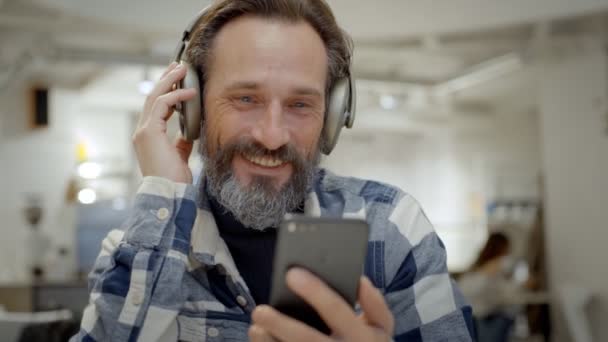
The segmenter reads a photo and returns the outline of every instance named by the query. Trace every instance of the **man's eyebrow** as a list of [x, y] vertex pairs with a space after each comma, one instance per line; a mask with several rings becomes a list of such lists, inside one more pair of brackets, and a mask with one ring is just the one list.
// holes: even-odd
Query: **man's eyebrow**
[[315, 88], [309, 87], [297, 87], [292, 90], [292, 92], [298, 95], [314, 96], [315, 97], [322, 98], [322, 95], [320, 91]]
[[[228, 85], [226, 88], [227, 91], [232, 91], [245, 89], [248, 90], [255, 90], [261, 88], [260, 84], [254, 81], [237, 81]], [[317, 89], [313, 87], [303, 86], [297, 86], [292, 88], [290, 92], [297, 95], [311, 96], [315, 97], [322, 98], [322, 93]]]
[[237, 81], [237, 82], [227, 85], [226, 90], [232, 91], [230, 90], [249, 89], [257, 89], [261, 87], [258, 83], [251, 81]]

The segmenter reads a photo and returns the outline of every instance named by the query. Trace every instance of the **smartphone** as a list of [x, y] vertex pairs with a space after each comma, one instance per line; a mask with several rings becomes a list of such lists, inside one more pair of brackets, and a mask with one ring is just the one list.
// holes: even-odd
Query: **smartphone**
[[320, 218], [289, 215], [279, 228], [273, 263], [273, 271], [271, 292], [269, 304], [281, 312], [305, 323], [329, 335], [330, 329], [312, 307], [290, 290], [285, 283], [285, 274], [291, 267], [298, 266], [306, 269], [319, 277], [348, 302], [353, 308], [357, 300], [358, 287], [360, 278], [363, 274], [369, 235], [369, 226], [364, 220], [354, 219]]

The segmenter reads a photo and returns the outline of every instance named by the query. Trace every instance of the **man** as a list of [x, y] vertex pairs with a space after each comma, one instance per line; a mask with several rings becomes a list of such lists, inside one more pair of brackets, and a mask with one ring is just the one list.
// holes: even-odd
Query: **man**
[[[328, 6], [322, 0], [222, 0], [213, 3], [191, 36], [186, 56], [201, 78], [203, 111], [201, 146], [204, 168], [200, 184], [194, 187], [187, 161], [193, 145], [179, 137], [171, 144], [166, 134], [166, 122], [177, 104], [199, 96], [194, 89], [174, 89], [173, 85], [185, 77], [186, 69], [172, 63], [145, 102], [142, 118], [134, 135], [134, 144], [144, 180], [137, 195], [133, 212], [122, 231], [111, 232], [102, 244], [102, 250], [90, 277], [91, 299], [83, 318], [81, 331], [73, 340], [262, 341], [387, 341], [393, 339], [400, 341], [471, 341], [471, 312], [447, 274], [444, 248], [415, 200], [394, 187], [369, 181], [340, 177], [317, 167], [321, 150], [326, 142], [322, 135], [330, 92], [336, 81], [349, 73], [351, 50], [346, 35], [339, 29]], [[363, 215], [370, 226], [371, 232], [364, 277], [361, 282], [356, 312], [321, 280], [301, 268], [288, 271], [287, 285], [315, 308], [333, 332], [330, 337], [267, 306], [276, 228], [286, 213], [299, 211], [307, 215], [337, 217]]]

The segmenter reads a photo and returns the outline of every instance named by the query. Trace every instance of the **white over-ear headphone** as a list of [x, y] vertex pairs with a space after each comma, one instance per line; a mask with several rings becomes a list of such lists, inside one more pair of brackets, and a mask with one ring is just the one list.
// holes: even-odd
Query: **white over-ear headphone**
[[[201, 21], [205, 15], [208, 8], [204, 8], [191, 22], [184, 31], [175, 53], [174, 60], [186, 66], [187, 73], [183, 80], [176, 85], [178, 89], [195, 88], [199, 96], [194, 97], [190, 100], [179, 103], [175, 108], [179, 113], [180, 129], [185, 139], [192, 141], [199, 138], [202, 124], [202, 112], [203, 114], [201, 87], [198, 74], [194, 67], [182, 57], [188, 46], [191, 34]], [[324, 142], [322, 146], [322, 152], [327, 155], [331, 153], [337, 142], [342, 127], [352, 128], [355, 118], [356, 98], [355, 84], [349, 69], [347, 77], [337, 80], [330, 90], [322, 136]]]

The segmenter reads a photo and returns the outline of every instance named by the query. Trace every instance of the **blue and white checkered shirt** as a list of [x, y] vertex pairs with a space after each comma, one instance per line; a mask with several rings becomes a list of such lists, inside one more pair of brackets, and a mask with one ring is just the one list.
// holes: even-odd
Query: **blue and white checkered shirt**
[[[256, 305], [236, 267], [228, 248], [220, 236], [206, 197], [199, 198], [199, 190], [195, 185], [175, 183], [163, 178], [145, 177], [136, 197], [133, 211], [121, 230], [114, 230], [103, 240], [100, 254], [89, 277], [90, 301], [84, 312], [80, 331], [71, 341], [246, 341], [252, 311]], [[473, 341], [472, 312], [447, 272], [445, 248], [419, 205], [413, 198], [394, 187], [376, 182], [338, 176], [320, 168], [305, 203], [305, 215], [320, 217], [365, 217], [371, 230], [364, 273], [383, 293], [395, 319], [395, 341]]]

